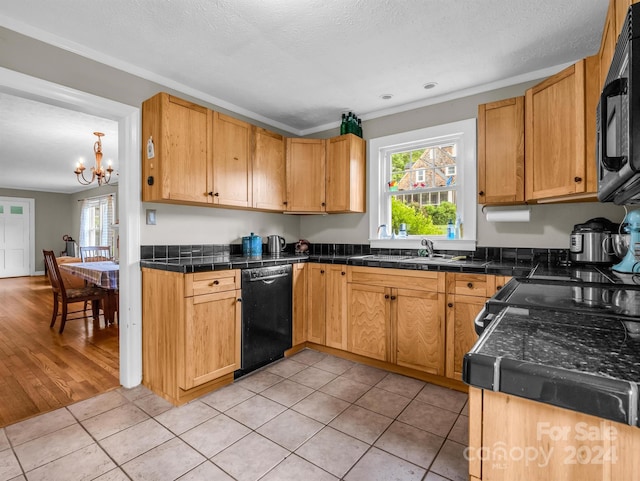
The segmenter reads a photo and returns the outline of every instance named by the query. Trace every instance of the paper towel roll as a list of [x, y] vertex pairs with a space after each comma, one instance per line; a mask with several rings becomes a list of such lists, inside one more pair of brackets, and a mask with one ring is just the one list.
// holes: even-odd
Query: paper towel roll
[[489, 222], [530, 222], [530, 208], [516, 210], [512, 209], [486, 208], [485, 211], [486, 220]]

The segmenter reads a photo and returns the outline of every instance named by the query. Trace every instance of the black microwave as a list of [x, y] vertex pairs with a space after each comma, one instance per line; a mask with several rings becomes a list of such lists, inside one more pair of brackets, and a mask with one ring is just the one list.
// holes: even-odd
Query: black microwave
[[599, 102], [596, 114], [597, 122], [597, 144], [598, 198], [601, 202], [612, 202], [619, 205], [640, 204], [640, 4], [634, 4], [629, 9], [621, 32], [618, 38], [614, 55]]

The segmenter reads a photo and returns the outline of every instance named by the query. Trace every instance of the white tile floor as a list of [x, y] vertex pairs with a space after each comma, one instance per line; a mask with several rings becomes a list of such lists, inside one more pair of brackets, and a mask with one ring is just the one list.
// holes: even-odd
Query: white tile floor
[[132, 480], [283, 481], [326, 481], [340, 479], [348, 481], [466, 481], [468, 468], [463, 452], [468, 442], [468, 421], [465, 394], [314, 351], [305, 350], [290, 358], [279, 361], [224, 388], [177, 408], [141, 386], [130, 390], [121, 389], [0, 429], [0, 480], [95, 480], [106, 481]]

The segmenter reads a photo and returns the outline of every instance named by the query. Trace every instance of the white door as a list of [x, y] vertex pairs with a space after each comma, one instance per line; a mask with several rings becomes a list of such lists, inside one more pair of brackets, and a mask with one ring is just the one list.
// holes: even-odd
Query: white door
[[0, 197], [0, 278], [9, 277], [25, 276], [30, 275], [30, 238], [31, 214], [30, 203], [28, 199], [6, 198]]

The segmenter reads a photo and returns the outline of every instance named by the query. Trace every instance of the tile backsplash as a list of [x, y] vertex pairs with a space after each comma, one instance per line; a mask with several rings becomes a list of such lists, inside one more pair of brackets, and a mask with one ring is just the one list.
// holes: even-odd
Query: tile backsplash
[[[478, 247], [475, 252], [463, 251], [439, 251], [454, 255], [463, 255], [473, 259], [504, 261], [509, 261], [524, 265], [542, 262], [549, 264], [567, 263], [568, 259], [568, 249], [516, 248], [494, 247]], [[209, 256], [242, 255], [242, 246], [238, 244], [199, 244], [195, 245], [141, 245], [141, 260], [148, 260], [174, 258], [191, 258]], [[418, 249], [372, 249], [369, 244], [316, 243], [318, 244], [310, 244], [309, 254], [313, 256], [352, 256], [373, 254], [392, 255], [418, 255]], [[291, 243], [286, 246], [286, 252], [295, 253], [295, 244]], [[262, 250], [266, 252], [266, 248]]]

